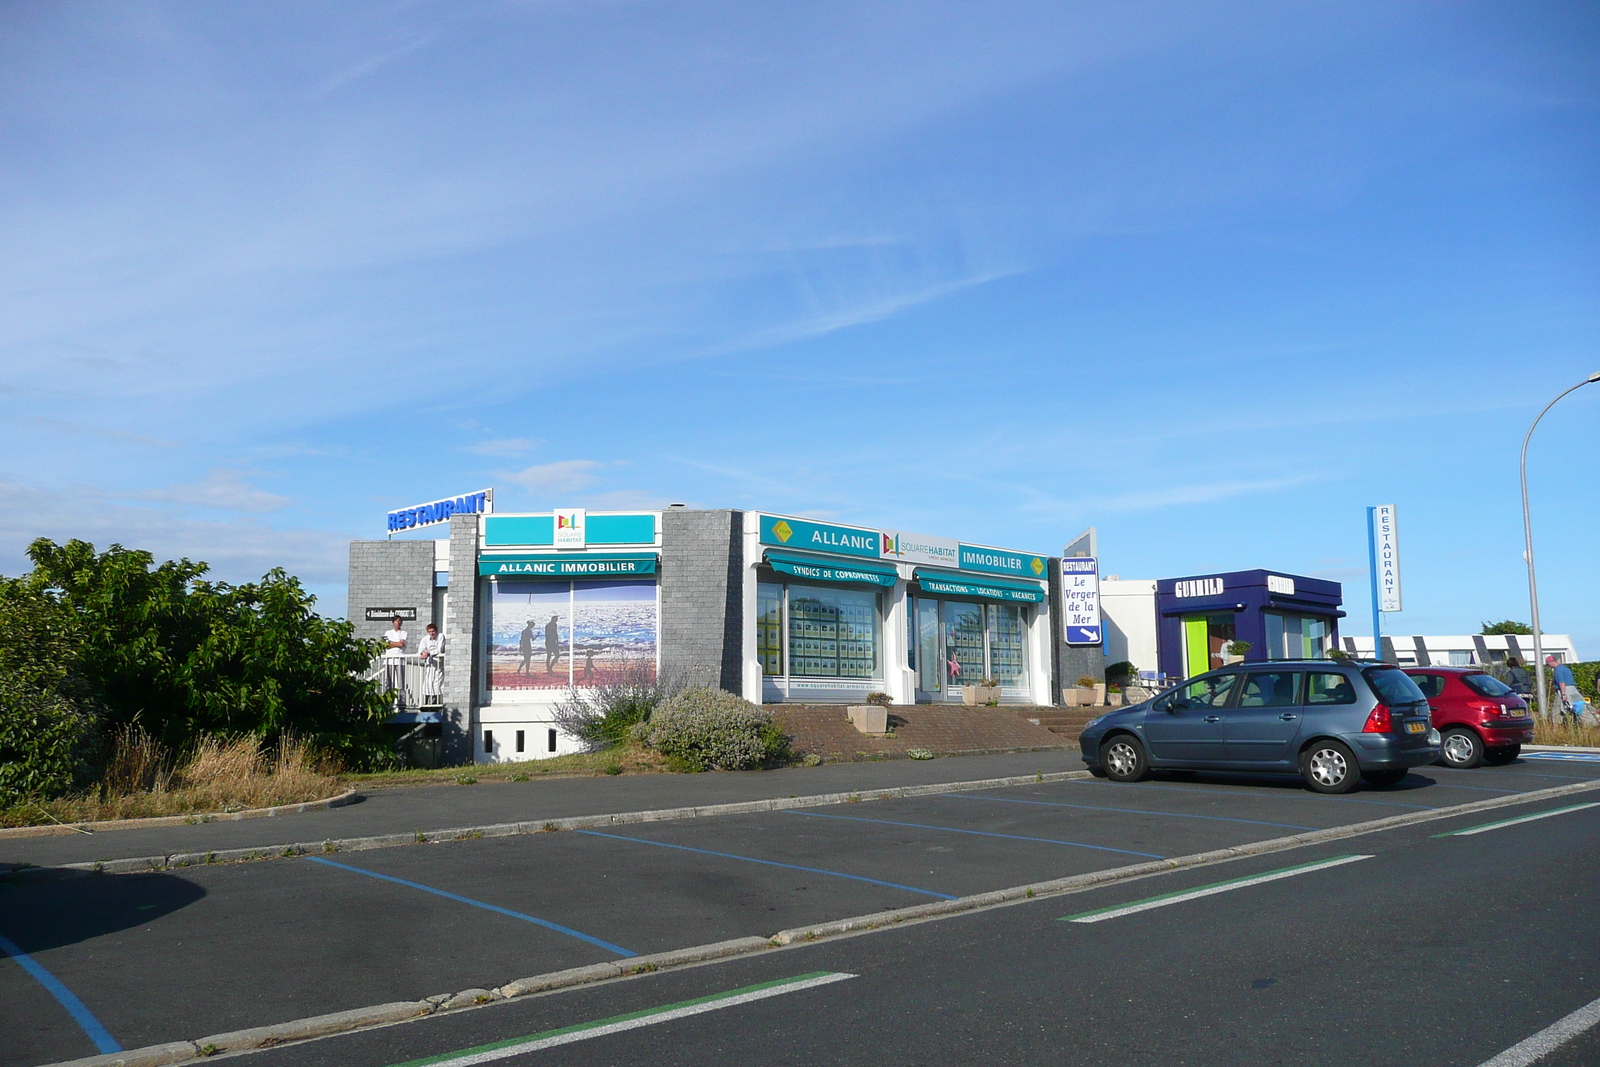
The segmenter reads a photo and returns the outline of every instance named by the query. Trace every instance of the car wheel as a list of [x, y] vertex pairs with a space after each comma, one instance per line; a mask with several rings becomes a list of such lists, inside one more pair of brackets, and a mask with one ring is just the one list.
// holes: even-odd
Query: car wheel
[[1484, 747], [1478, 735], [1470, 729], [1456, 727], [1445, 730], [1442, 736], [1440, 760], [1445, 766], [1458, 769], [1468, 769], [1476, 767], [1482, 762], [1484, 755]]
[[1101, 762], [1109, 779], [1119, 782], [1138, 782], [1148, 775], [1148, 761], [1141, 744], [1133, 736], [1126, 734], [1115, 734], [1105, 742], [1101, 755]]
[[1363, 771], [1362, 776], [1363, 780], [1372, 785], [1385, 787], [1395, 785], [1404, 779], [1408, 772], [1406, 769], [1386, 769], [1382, 770]]
[[1487, 749], [1484, 754], [1484, 762], [1493, 765], [1502, 765], [1512, 763], [1520, 756], [1520, 745]]
[[1319, 741], [1307, 748], [1302, 757], [1302, 774], [1310, 789], [1321, 793], [1340, 794], [1352, 791], [1360, 779], [1358, 763], [1348, 747], [1337, 741]]

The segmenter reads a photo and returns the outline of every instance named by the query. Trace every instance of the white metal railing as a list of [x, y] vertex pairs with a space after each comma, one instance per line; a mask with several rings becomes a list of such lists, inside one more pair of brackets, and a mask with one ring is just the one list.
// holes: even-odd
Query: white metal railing
[[363, 678], [377, 681], [382, 691], [390, 695], [396, 712], [440, 707], [443, 703], [443, 655], [434, 655], [425, 659], [415, 654], [399, 655], [380, 655], [374, 660]]

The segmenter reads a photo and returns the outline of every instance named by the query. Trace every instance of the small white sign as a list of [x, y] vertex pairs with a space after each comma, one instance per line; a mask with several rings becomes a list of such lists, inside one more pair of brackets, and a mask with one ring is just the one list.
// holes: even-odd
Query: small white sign
[[1062, 625], [1067, 645], [1097, 645], [1102, 643], [1102, 622], [1100, 609], [1097, 560], [1092, 557], [1067, 557], [1061, 561]]
[[1267, 579], [1267, 587], [1270, 593], [1275, 593], [1290, 596], [1295, 595], [1295, 584], [1292, 578], [1268, 574]]
[[892, 560], [926, 564], [956, 569], [960, 567], [960, 555], [959, 544], [956, 540], [896, 531], [881, 531], [881, 558]]
[[585, 509], [568, 509], [555, 511], [554, 518], [553, 545], [558, 548], [586, 548], [585, 521]]
[[1380, 505], [1375, 507], [1374, 524], [1378, 576], [1379, 610], [1383, 612], [1397, 612], [1402, 611], [1397, 514], [1395, 505]]

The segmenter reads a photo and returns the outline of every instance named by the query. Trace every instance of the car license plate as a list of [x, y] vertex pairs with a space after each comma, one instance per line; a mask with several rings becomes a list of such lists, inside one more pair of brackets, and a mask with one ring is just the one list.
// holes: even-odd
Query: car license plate
[[1423, 733], [1427, 728], [1427, 723], [1420, 721], [1411, 721], [1406, 723], [1406, 728], [1409, 733], [1416, 734]]

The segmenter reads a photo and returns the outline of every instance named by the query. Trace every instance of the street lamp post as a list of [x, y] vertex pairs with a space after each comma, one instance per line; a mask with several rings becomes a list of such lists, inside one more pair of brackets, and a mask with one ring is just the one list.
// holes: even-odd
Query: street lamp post
[[1520, 470], [1525, 539], [1525, 557], [1528, 573], [1532, 634], [1534, 642], [1536, 687], [1540, 717], [1549, 720], [1546, 692], [1544, 656], [1542, 646], [1529, 506], [1526, 473], [1526, 461], [1528, 445], [1533, 431], [1545, 414], [1561, 399], [1585, 385], [1600, 382], [1600, 370], [1564, 391], [1547, 404], [1534, 420], [1525, 436], [1521, 452]]

